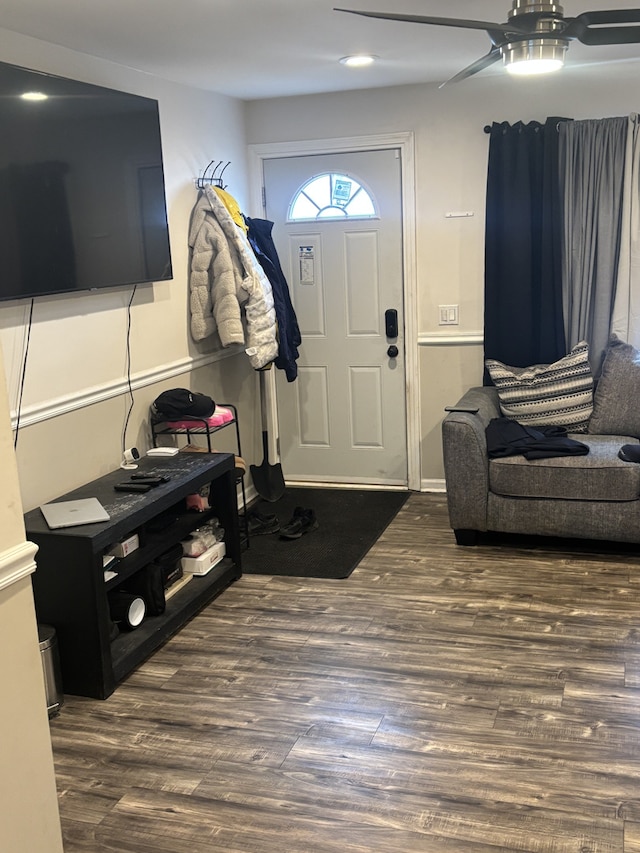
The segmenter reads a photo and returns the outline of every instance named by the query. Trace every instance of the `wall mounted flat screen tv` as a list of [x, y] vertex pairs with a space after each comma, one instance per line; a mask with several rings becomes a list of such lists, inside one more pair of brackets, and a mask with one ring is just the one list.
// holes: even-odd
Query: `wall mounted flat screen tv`
[[67, 292], [93, 290], [172, 278], [158, 107], [156, 100], [0, 63], [0, 301]]

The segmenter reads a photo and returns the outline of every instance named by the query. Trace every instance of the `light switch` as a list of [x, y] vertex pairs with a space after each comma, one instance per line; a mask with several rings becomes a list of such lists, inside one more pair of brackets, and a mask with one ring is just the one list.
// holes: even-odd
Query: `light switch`
[[458, 317], [458, 305], [439, 305], [439, 325], [458, 325], [459, 322]]

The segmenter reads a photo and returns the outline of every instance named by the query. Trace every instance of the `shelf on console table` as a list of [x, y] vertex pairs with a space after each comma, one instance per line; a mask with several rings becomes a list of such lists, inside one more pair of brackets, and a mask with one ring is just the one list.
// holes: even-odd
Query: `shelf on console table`
[[[38, 507], [25, 515], [27, 538], [38, 546], [33, 584], [38, 621], [55, 627], [58, 640], [64, 692], [96, 698], [107, 698], [123, 678], [205, 605], [242, 574], [234, 456], [228, 453], [197, 454], [180, 453], [172, 457], [146, 457], [140, 460], [138, 471], [167, 476], [169, 480], [145, 493], [116, 492], [114, 484], [130, 479], [127, 471], [118, 469], [57, 499], [74, 500], [89, 497], [97, 497], [110, 515], [110, 521], [56, 530], [49, 529]], [[205, 576], [195, 577], [167, 601], [165, 614], [147, 617], [136, 630], [121, 633], [111, 642], [108, 593], [210, 518], [216, 516], [225, 530], [226, 558]], [[116, 564], [117, 578], [104, 582], [103, 555], [114, 545], [134, 534], [140, 536], [140, 547]], [[206, 485], [210, 485], [209, 501], [211, 509], [204, 513], [187, 512], [184, 499]]]
[[[154, 448], [158, 446], [157, 441], [159, 436], [185, 436], [189, 444], [193, 436], [206, 436], [207, 448], [208, 452], [214, 452], [212, 444], [212, 436], [216, 433], [231, 427], [235, 428], [235, 438], [238, 457], [242, 457], [242, 453], [239, 420], [237, 407], [229, 403], [219, 403], [216, 408], [226, 409], [232, 413], [232, 419], [215, 426], [210, 425], [209, 419], [190, 416], [184, 416], [173, 422], [167, 420], [164, 416], [152, 413], [150, 420], [152, 442]], [[246, 496], [244, 475], [236, 476], [236, 481], [241, 487], [244, 527], [244, 544], [248, 547], [249, 539]], [[179, 422], [181, 426], [174, 425]]]

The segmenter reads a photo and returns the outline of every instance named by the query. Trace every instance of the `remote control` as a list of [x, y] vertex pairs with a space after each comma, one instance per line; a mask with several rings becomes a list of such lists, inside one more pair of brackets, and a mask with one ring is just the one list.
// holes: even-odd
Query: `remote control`
[[152, 485], [142, 482], [134, 483], [136, 482], [123, 482], [115, 485], [114, 488], [116, 491], [133, 492], [146, 492], [151, 490]]
[[169, 482], [169, 477], [161, 475], [149, 474], [139, 472], [131, 475], [131, 481], [145, 482], [154, 485]]

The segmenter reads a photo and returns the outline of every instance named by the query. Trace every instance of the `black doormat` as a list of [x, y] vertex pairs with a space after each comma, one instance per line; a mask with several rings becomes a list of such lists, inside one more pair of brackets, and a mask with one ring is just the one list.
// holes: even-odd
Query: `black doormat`
[[250, 547], [242, 553], [242, 569], [244, 573], [328, 578], [339, 579], [348, 577], [395, 516], [410, 495], [408, 491], [396, 491], [288, 487], [282, 499], [271, 503], [260, 500], [249, 508], [264, 514], [275, 513], [282, 527], [289, 522], [296, 506], [314, 510], [319, 527], [294, 540], [281, 539], [279, 533], [251, 536]]

